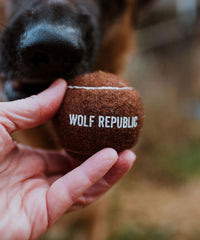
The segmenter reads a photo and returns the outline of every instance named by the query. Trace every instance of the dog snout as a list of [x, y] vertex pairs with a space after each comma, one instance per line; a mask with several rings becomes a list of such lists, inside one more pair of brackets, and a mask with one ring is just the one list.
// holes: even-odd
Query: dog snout
[[38, 75], [39, 77], [43, 75], [50, 77], [62, 77], [71, 74], [76, 66], [80, 63], [84, 56], [85, 52], [84, 45], [80, 29], [77, 27], [57, 25], [50, 24], [46, 23], [42, 23], [34, 26], [29, 27], [21, 37], [19, 43], [19, 54], [22, 60], [22, 64], [28, 71]]
[[70, 1], [57, 1], [35, 0], [29, 1], [25, 0], [21, 0], [19, 8], [13, 3], [16, 8], [16, 12], [9, 21], [0, 38], [0, 73], [2, 77], [5, 99], [14, 100], [36, 94], [48, 87], [56, 78], [63, 78], [68, 82], [75, 77], [82, 74], [93, 70], [95, 67], [101, 40], [100, 15], [99, 8], [95, 1], [76, 0]]

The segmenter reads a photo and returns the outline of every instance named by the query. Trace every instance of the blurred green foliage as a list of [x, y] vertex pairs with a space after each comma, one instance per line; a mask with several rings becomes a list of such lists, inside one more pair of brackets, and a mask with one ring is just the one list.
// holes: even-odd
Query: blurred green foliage
[[173, 236], [173, 232], [170, 229], [166, 228], [162, 228], [139, 226], [130, 227], [130, 226], [123, 229], [119, 229], [119, 231], [112, 233], [108, 240], [150, 240], [169, 240]]
[[193, 176], [200, 175], [200, 145], [199, 141], [194, 143], [190, 143], [186, 146], [183, 148], [178, 149], [175, 153], [172, 153], [164, 154], [163, 168], [167, 171], [170, 176], [179, 180], [186, 180], [191, 177]]

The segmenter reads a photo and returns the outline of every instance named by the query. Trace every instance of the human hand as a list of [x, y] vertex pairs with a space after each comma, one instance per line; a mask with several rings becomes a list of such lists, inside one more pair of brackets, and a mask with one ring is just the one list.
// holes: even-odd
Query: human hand
[[65, 81], [61, 80], [57, 80], [52, 86], [40, 94], [28, 98], [11, 102], [0, 103], [0, 233], [1, 239], [8, 240], [12, 239], [19, 240], [28, 240], [37, 239], [47, 231], [65, 212], [79, 209], [91, 203], [108, 191], [131, 167], [135, 159], [135, 155], [131, 152], [127, 150], [118, 155], [113, 149], [105, 149], [97, 153], [85, 162], [81, 164], [71, 158], [64, 152], [37, 149], [21, 145], [13, 141], [10, 134], [18, 130], [31, 128], [40, 125], [50, 119], [57, 111], [62, 101], [66, 87]]

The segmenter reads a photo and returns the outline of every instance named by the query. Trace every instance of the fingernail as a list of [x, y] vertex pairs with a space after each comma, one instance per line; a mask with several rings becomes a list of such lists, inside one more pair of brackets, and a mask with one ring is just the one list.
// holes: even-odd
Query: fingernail
[[126, 158], [129, 159], [130, 162], [134, 163], [136, 159], [136, 156], [132, 151], [128, 150], [126, 152]]
[[136, 160], [136, 156], [135, 153], [132, 152], [132, 151], [128, 151], [131, 153], [129, 153], [131, 158], [135, 160], [134, 161]]
[[67, 85], [67, 82], [63, 79], [58, 79], [54, 81], [49, 87], [49, 89], [53, 88], [59, 85], [63, 85], [61, 84], [66, 85]]

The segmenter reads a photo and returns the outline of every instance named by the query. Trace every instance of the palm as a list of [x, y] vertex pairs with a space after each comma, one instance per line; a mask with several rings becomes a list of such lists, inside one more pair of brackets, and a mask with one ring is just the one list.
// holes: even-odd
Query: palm
[[48, 226], [48, 217], [46, 195], [50, 185], [49, 181], [50, 179], [45, 168], [44, 159], [39, 155], [30, 150], [23, 151], [17, 148], [14, 156], [11, 154], [6, 161], [10, 164], [2, 172], [0, 176], [0, 188], [1, 210], [1, 219], [5, 222], [4, 229], [10, 229], [7, 233], [1, 232], [1, 236], [5, 235], [5, 239], [32, 239], [32, 237], [36, 238], [46, 231]]

